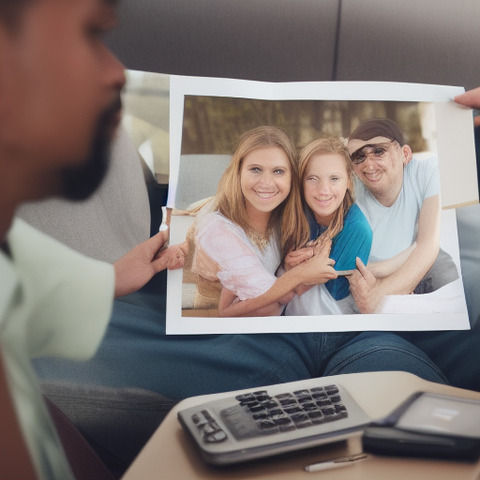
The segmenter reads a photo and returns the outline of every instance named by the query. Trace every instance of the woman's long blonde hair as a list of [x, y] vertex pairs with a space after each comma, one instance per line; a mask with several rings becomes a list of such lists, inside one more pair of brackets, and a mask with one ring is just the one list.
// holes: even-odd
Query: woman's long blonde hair
[[260, 126], [244, 133], [240, 138], [229, 165], [222, 176], [219, 183], [215, 199], [215, 208], [226, 217], [248, 232], [250, 227], [245, 201], [241, 188], [240, 178], [243, 161], [248, 154], [256, 149], [268, 147], [279, 147], [287, 156], [291, 172], [291, 188], [288, 196], [271, 214], [269, 222], [269, 231], [274, 231], [279, 239], [283, 259], [288, 252], [301, 246], [304, 241], [303, 232], [308, 232], [308, 224], [304, 216], [300, 194], [297, 155], [294, 147], [285, 132], [275, 126]]
[[307, 171], [311, 160], [314, 155], [331, 154], [337, 154], [341, 156], [344, 162], [348, 178], [348, 186], [342, 203], [335, 213], [333, 218], [324, 235], [332, 240], [343, 228], [344, 217], [355, 200], [354, 193], [354, 173], [349, 153], [343, 140], [337, 137], [329, 137], [315, 140], [306, 145], [301, 151], [299, 157], [299, 173], [301, 181], [301, 194], [305, 209], [309, 208], [305, 200], [304, 189], [304, 183]]

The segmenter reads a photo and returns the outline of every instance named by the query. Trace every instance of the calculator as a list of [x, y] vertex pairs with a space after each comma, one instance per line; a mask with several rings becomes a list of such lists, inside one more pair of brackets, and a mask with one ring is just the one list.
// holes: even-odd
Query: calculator
[[178, 418], [184, 429], [190, 434], [206, 462], [215, 465], [225, 465], [238, 463], [332, 442], [344, 440], [361, 430], [372, 421], [345, 388], [340, 383], [328, 383], [325, 378], [275, 385], [249, 391], [215, 400], [179, 411]]

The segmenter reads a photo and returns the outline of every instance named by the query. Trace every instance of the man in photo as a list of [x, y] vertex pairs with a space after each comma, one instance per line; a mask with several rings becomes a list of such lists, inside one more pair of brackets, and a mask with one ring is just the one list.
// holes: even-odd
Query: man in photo
[[410, 146], [405, 142], [403, 132], [395, 122], [387, 118], [369, 119], [361, 124], [350, 134], [348, 146], [357, 178], [356, 193], [358, 203], [373, 230], [373, 241], [368, 268], [357, 259], [357, 271], [349, 278], [351, 291], [361, 313], [373, 313], [378, 310], [385, 296], [403, 294], [432, 292], [458, 278], [458, 271], [451, 257], [439, 247], [441, 202], [440, 197], [440, 184], [437, 158], [419, 159], [414, 157]]

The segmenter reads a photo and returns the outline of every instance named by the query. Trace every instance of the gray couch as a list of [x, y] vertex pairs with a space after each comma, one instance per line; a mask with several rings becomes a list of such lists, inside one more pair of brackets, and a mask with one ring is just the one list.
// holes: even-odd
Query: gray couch
[[[386, 80], [460, 85], [471, 88], [480, 84], [480, 62], [468, 57], [472, 46], [480, 44], [480, 30], [477, 25], [480, 12], [479, 0], [433, 0], [393, 2], [382, 0], [144, 0], [123, 0], [120, 5], [120, 27], [107, 39], [113, 50], [128, 68], [163, 73], [243, 78], [273, 81], [308, 80]], [[158, 229], [160, 207], [165, 197], [166, 185], [159, 185], [142, 161], [127, 134], [122, 130], [115, 141], [112, 166], [107, 179], [95, 196], [86, 203], [73, 204], [58, 200], [26, 205], [19, 210], [20, 216], [76, 249], [93, 257], [112, 262]], [[106, 462], [119, 473], [135, 454], [176, 400], [163, 397], [160, 392], [151, 392], [125, 385], [122, 389], [115, 388], [110, 407], [115, 410], [115, 402], [131, 404], [133, 414], [127, 419], [121, 418], [122, 429], [113, 423], [104, 426], [104, 435], [95, 439], [95, 446]], [[470, 318], [473, 324], [480, 314], [480, 297], [477, 292], [480, 281], [480, 252], [476, 244], [480, 233], [480, 207], [476, 205], [458, 210], [461, 258]], [[93, 382], [76, 389], [74, 396], [65, 384], [56, 383], [50, 373], [48, 381], [43, 383], [44, 390], [84, 432], [88, 432], [91, 425], [101, 423], [101, 406], [96, 408], [95, 398], [102, 402], [109, 389]], [[129, 435], [129, 428], [132, 434], [130, 443], [121, 454], [123, 463], [109, 457], [108, 446], [113, 436]], [[141, 432], [135, 431], [138, 425], [143, 425], [141, 415], [150, 417], [150, 426]], [[160, 276], [155, 280], [161, 283], [165, 278]]]

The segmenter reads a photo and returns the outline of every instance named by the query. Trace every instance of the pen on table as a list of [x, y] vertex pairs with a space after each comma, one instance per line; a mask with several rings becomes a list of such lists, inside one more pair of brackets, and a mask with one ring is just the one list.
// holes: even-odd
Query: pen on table
[[308, 465], [304, 467], [305, 471], [310, 472], [314, 472], [331, 469], [339, 468], [349, 466], [356, 462], [361, 461], [367, 458], [367, 455], [363, 453], [359, 453], [354, 455], [341, 457], [336, 458], [322, 461], [314, 464]]

